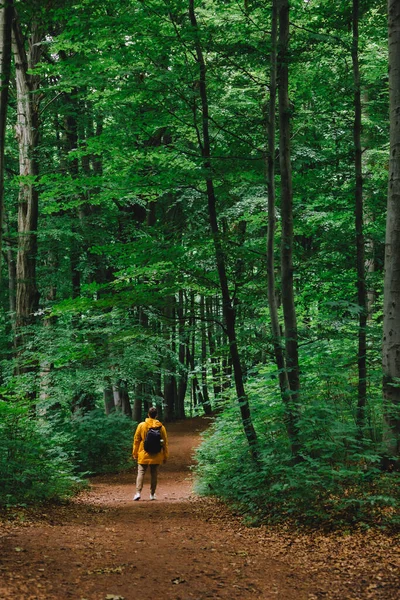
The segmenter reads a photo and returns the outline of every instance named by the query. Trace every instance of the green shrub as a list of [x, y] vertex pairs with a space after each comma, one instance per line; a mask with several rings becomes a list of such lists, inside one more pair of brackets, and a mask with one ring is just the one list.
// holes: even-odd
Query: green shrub
[[[277, 423], [277, 407], [264, 400], [256, 404], [255, 421], [259, 442], [260, 464], [256, 466], [250, 456], [237, 409], [226, 408], [213, 425], [204, 435], [204, 439], [196, 454], [196, 491], [204, 495], [215, 495], [230, 501], [250, 519], [257, 522], [290, 520], [309, 525], [313, 524], [330, 528], [345, 525], [363, 525], [399, 526], [398, 510], [400, 498], [400, 474], [383, 472], [380, 468], [380, 458], [371, 441], [360, 443], [355, 426], [350, 422], [342, 422], [331, 413], [329, 406], [320, 406], [319, 413], [314, 405], [312, 412], [304, 411], [301, 423], [304, 450], [303, 461], [293, 465], [284, 428]], [[310, 414], [314, 415], [312, 428], [310, 424]]]
[[81, 480], [74, 474], [69, 454], [65, 451], [65, 439], [52, 430], [47, 423], [32, 419], [26, 406], [9, 402], [0, 401], [0, 505], [29, 504], [50, 500], [60, 500], [72, 495], [81, 484]]
[[79, 473], [94, 474], [116, 472], [132, 467], [132, 460], [131, 456], [134, 430], [136, 423], [122, 413], [114, 412], [106, 416], [101, 408], [87, 413], [73, 415], [70, 421], [63, 424], [62, 429], [69, 432], [71, 436], [71, 447], [70, 451], [76, 468]]

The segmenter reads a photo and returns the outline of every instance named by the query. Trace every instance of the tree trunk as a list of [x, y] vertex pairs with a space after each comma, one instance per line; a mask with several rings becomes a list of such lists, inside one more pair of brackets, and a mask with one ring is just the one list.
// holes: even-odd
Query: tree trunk
[[133, 408], [133, 420], [138, 423], [142, 421], [143, 394], [143, 383], [137, 383], [135, 387], [135, 394]]
[[390, 123], [390, 155], [388, 197], [386, 233], [383, 334], [383, 394], [384, 398], [385, 450], [392, 456], [399, 457], [400, 451], [400, 293], [400, 144], [400, 121], [398, 117], [400, 110], [400, 3], [396, 0], [388, 0], [389, 73]]
[[188, 333], [185, 328], [184, 305], [184, 295], [182, 290], [180, 290], [177, 310], [178, 322], [178, 338], [179, 348], [178, 352], [180, 367], [181, 371], [180, 371], [177, 394], [176, 418], [181, 419], [185, 419], [185, 398], [187, 389], [188, 377], [188, 371], [186, 361], [188, 342]]
[[175, 298], [172, 296], [167, 299], [166, 305], [164, 312], [167, 322], [164, 327], [164, 334], [167, 343], [166, 354], [163, 365], [164, 379], [164, 420], [168, 422], [174, 420], [177, 400], [177, 384], [175, 374], [175, 365], [172, 359], [175, 349], [175, 332], [173, 327], [170, 327], [170, 323], [174, 323], [175, 317]]
[[289, 385], [289, 397], [286, 402], [289, 435], [291, 440], [292, 452], [295, 457], [299, 457], [300, 447], [298, 425], [298, 420], [300, 385], [299, 374], [297, 322], [294, 298], [293, 277], [293, 197], [290, 146], [290, 109], [288, 89], [289, 33], [289, 0], [277, 0], [277, 8], [279, 28], [277, 66], [277, 74], [279, 106], [279, 150], [281, 185], [281, 206], [282, 228], [281, 256], [282, 300], [285, 330], [285, 341], [287, 378]]
[[210, 139], [209, 130], [209, 113], [206, 74], [206, 66], [200, 41], [199, 32], [194, 6], [194, 0], [189, 0], [189, 18], [193, 28], [196, 57], [199, 69], [199, 91], [201, 103], [202, 121], [202, 133], [201, 150], [205, 175], [205, 180], [208, 203], [209, 220], [212, 234], [223, 305], [223, 311], [228, 338], [237, 395], [243, 427], [253, 458], [257, 460], [258, 456], [257, 447], [257, 437], [252, 420], [248, 398], [244, 388], [243, 371], [237, 343], [235, 325], [235, 310], [230, 296], [225, 263], [225, 256], [221, 241], [217, 217], [215, 188], [212, 176]]
[[[274, 0], [272, 10], [271, 44], [270, 93], [268, 108], [268, 118], [267, 135], [268, 143], [267, 166], [268, 221], [267, 247], [268, 302], [273, 342], [275, 359], [279, 375], [280, 388], [283, 400], [287, 402], [289, 387], [282, 344], [276, 297], [275, 272], [275, 263], [274, 259], [275, 247], [276, 209], [275, 176], [275, 129], [277, 58], [277, 12], [276, 1]], [[292, 432], [288, 431], [289, 437]]]
[[127, 384], [125, 381], [120, 381], [118, 385], [119, 385], [119, 390], [121, 401], [121, 409], [122, 413], [131, 418], [132, 418], [132, 407], [130, 401]]
[[357, 424], [362, 437], [365, 426], [365, 414], [367, 391], [366, 333], [367, 317], [367, 296], [365, 276], [365, 250], [363, 220], [363, 187], [362, 164], [361, 129], [361, 101], [358, 47], [359, 33], [359, 0], [353, 0], [352, 29], [353, 27], [352, 55], [354, 90], [354, 126], [353, 130], [355, 171], [355, 213], [356, 245], [357, 289], [358, 304], [360, 309], [358, 339], [358, 381]]
[[103, 396], [105, 412], [108, 416], [111, 412], [115, 412], [115, 406], [114, 399], [113, 390], [110, 379], [109, 378], [105, 378], [104, 386], [103, 391]]
[[11, 68], [12, 42], [12, 23], [14, 11], [13, 4], [13, 0], [2, 0], [2, 5], [0, 9], [0, 280], [1, 278], [2, 248], [2, 240], [4, 213], [4, 191], [5, 139], [8, 103], [10, 74]]
[[[29, 54], [25, 52], [24, 42], [18, 20], [14, 18], [13, 27], [13, 47], [16, 69], [17, 115], [16, 136], [19, 146], [19, 170], [21, 178], [19, 193], [18, 226], [18, 249], [16, 271], [17, 284], [16, 295], [16, 336], [15, 341], [17, 352], [23, 345], [25, 338], [24, 327], [33, 323], [38, 306], [39, 296], [36, 280], [38, 206], [38, 192], [36, 186], [38, 171], [36, 156], [36, 151], [38, 139], [39, 109], [38, 95], [34, 93], [38, 89], [39, 83], [38, 77], [29, 73], [39, 61], [40, 55], [40, 38], [37, 27], [33, 24], [29, 45]], [[27, 368], [18, 363], [16, 373], [26, 372]], [[30, 371], [36, 367], [29, 366]]]
[[212, 411], [211, 404], [208, 391], [207, 374], [207, 342], [206, 333], [205, 310], [205, 303], [204, 296], [201, 296], [200, 301], [201, 334], [201, 371], [202, 385], [203, 407], [204, 411], [206, 415], [211, 415]]
[[8, 275], [9, 283], [9, 307], [11, 315], [11, 320], [14, 326], [15, 311], [16, 309], [16, 264], [13, 250], [10, 245], [7, 250]]
[[221, 375], [220, 373], [221, 369], [216, 357], [216, 346], [214, 334], [214, 320], [212, 302], [212, 298], [206, 298], [206, 306], [207, 328], [207, 332], [208, 344], [210, 356], [212, 373], [214, 398], [215, 400], [218, 399], [221, 393]]
[[6, 231], [9, 238], [7, 241], [7, 252], [6, 252], [8, 272], [8, 279], [9, 301], [10, 320], [12, 328], [15, 329], [15, 321], [16, 299], [16, 264], [14, 246], [11, 240], [9, 226], [6, 220]]
[[277, 77], [277, 40], [278, 18], [277, 3], [273, 0], [272, 13], [270, 71], [270, 95], [268, 109], [268, 121], [267, 136], [268, 140], [267, 171], [268, 215], [267, 254], [268, 301], [275, 360], [278, 372], [280, 390], [285, 409], [285, 421], [292, 454], [294, 458], [298, 452], [298, 428], [296, 411], [293, 410], [284, 350], [282, 343], [281, 329], [278, 316], [278, 308], [276, 296], [274, 251], [275, 247], [276, 209], [275, 176], [275, 121]]

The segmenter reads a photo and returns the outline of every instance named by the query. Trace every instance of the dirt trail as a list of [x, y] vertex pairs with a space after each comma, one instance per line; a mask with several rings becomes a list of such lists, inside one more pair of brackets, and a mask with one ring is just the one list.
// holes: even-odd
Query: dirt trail
[[[312, 542], [304, 536], [283, 535], [267, 529], [246, 529], [219, 502], [198, 500], [192, 496], [189, 466], [193, 449], [199, 440], [199, 431], [205, 425], [199, 419], [168, 426], [171, 459], [160, 472], [157, 501], [150, 501], [148, 477], [139, 502], [132, 502], [135, 476], [133, 472], [121, 475], [95, 478], [89, 491], [82, 494], [68, 506], [51, 508], [45, 513], [37, 513], [26, 521], [5, 522], [0, 528], [0, 600], [149, 600], [262, 599], [296, 600], [326, 598], [354, 599], [365, 598], [399, 598], [394, 571], [385, 577], [372, 575], [367, 561], [353, 568], [357, 544], [347, 548], [348, 565], [338, 566], [332, 539], [322, 536]], [[393, 543], [388, 539], [386, 552], [393, 552]]]

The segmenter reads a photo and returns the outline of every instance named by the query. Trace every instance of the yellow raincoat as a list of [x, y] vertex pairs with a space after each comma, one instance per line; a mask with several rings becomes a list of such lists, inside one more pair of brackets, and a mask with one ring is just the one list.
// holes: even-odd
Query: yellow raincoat
[[[168, 449], [168, 442], [166, 430], [165, 428], [159, 420], [147, 417], [145, 421], [140, 423], [137, 427], [134, 437], [133, 449], [132, 454], [134, 459], [137, 460], [138, 464], [161, 464], [167, 460], [169, 454]], [[150, 454], [145, 451], [144, 447], [144, 443], [149, 427], [162, 427], [160, 432], [163, 443], [163, 449], [157, 454]]]

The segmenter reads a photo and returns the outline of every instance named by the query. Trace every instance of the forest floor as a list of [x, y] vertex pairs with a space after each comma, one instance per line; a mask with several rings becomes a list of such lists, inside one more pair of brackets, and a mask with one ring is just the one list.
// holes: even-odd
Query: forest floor
[[171, 460], [161, 468], [156, 501], [149, 501], [149, 480], [147, 478], [140, 502], [133, 502], [135, 472], [91, 479], [90, 488], [66, 505], [33, 510], [15, 509], [0, 514], [0, 600], [150, 600], [261, 599], [298, 600], [329, 599], [346, 600], [399, 598], [400, 536], [391, 536], [378, 531], [325, 533], [300, 531], [289, 527], [266, 527], [248, 528], [218, 500], [196, 498], [192, 491], [190, 471], [193, 448], [198, 444], [205, 421], [195, 419], [168, 425]]

